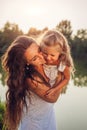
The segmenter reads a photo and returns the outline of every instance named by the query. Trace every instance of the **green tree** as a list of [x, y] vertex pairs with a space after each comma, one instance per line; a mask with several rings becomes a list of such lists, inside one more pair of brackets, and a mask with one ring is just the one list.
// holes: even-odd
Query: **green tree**
[[3, 122], [5, 110], [5, 103], [0, 102], [0, 130], [2, 130], [3, 126]]
[[23, 33], [19, 28], [17, 24], [12, 24], [8, 22], [4, 25], [4, 26], [0, 31], [0, 72], [1, 76], [0, 77], [3, 84], [4, 85], [5, 84], [4, 80], [5, 78], [5, 74], [3, 69], [2, 68], [1, 61], [1, 57], [12, 42], [16, 37], [23, 34]]
[[77, 33], [75, 37], [76, 39], [76, 37], [84, 41], [85, 40], [87, 40], [87, 29], [79, 29], [81, 30], [77, 30]]
[[36, 28], [32, 27], [31, 27], [28, 32], [27, 35], [29, 36], [36, 37], [41, 34], [41, 30], [37, 30]]
[[69, 44], [71, 43], [71, 39], [72, 33], [73, 32], [72, 29], [71, 22], [67, 20], [63, 20], [56, 26], [56, 30], [57, 30], [64, 34], [65, 36], [68, 40]]
[[86, 61], [87, 57], [87, 29], [79, 29], [81, 30], [77, 30], [77, 31], [73, 38], [71, 46], [73, 58], [74, 58], [76, 70], [75, 76], [74, 83], [79, 86], [87, 86], [87, 68], [86, 70], [87, 64], [87, 59]]
[[8, 47], [14, 39], [18, 36], [23, 34], [23, 33], [19, 28], [17, 24], [12, 24], [8, 22], [4, 25], [4, 26], [0, 31], [0, 56], [3, 55], [3, 54]]
[[81, 60], [81, 57], [83, 61], [84, 59], [86, 63], [87, 55], [87, 30], [85, 29], [79, 29], [81, 30], [77, 30], [77, 32], [73, 39], [72, 44], [72, 52], [75, 59]]
[[46, 27], [41, 30], [39, 30], [33, 27], [31, 27], [26, 35], [31, 36], [36, 38], [42, 34], [49, 29], [47, 28], [49, 27]]

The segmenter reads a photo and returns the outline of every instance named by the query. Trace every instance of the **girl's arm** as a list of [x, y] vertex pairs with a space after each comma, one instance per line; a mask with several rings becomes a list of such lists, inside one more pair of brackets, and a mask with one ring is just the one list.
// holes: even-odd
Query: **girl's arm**
[[67, 65], [66, 67], [63, 72], [64, 73], [62, 73], [64, 77], [62, 81], [61, 79], [61, 81], [56, 87], [58, 90], [63, 88], [63, 87], [67, 85], [70, 79], [70, 69]]
[[[62, 81], [58, 83], [60, 84], [56, 84], [56, 86], [51, 89], [47, 91], [46, 97], [53, 96], [51, 95], [56, 95], [58, 93], [56, 92], [61, 92], [63, 87], [65, 87], [68, 83], [70, 79], [70, 69], [67, 65], [63, 73], [63, 75], [64, 76], [63, 80], [60, 80]], [[58, 78], [62, 79], [60, 77]]]

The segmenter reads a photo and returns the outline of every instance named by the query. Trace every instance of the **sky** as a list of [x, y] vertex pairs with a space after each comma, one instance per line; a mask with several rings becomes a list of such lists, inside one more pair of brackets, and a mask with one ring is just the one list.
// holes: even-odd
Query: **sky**
[[23, 30], [23, 32], [27, 33], [30, 27], [34, 27], [38, 29], [42, 29], [46, 27], [47, 27], [50, 29], [51, 29], [55, 28], [57, 24], [63, 20], [67, 20], [71, 21], [71, 24], [73, 31], [80, 29], [87, 29], [87, 0], [0, 0], [0, 30], [8, 20], [11, 24], [12, 23], [18, 24], [19, 28]]

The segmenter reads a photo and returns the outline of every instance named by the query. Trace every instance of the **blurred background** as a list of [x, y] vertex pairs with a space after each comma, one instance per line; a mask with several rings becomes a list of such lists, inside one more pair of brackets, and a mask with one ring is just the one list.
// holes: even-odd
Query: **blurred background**
[[46, 31], [50, 29], [54, 29], [58, 30], [64, 34], [68, 40], [71, 50], [71, 54], [74, 60], [75, 67], [76, 69], [75, 76], [70, 81], [69, 85], [63, 91], [63, 92], [58, 100], [55, 105], [55, 111], [57, 122], [57, 126], [58, 130], [87, 130], [87, 100], [86, 102], [87, 96], [87, 14], [86, 16], [87, 10], [87, 1], [85, 0], [50, 0], [46, 1], [40, 0], [0, 0], [0, 130], [2, 130], [3, 123], [3, 119], [5, 108], [5, 95], [7, 88], [7, 87], [5, 83], [5, 76], [6, 76], [1, 64], [1, 57], [14, 39], [18, 36], [23, 34], [29, 36], [31, 36], [37, 39], [39, 37]]

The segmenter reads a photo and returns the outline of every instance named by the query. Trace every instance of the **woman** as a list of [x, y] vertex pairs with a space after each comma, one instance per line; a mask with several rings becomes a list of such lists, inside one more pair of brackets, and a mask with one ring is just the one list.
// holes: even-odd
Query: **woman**
[[[16, 39], [11, 45], [3, 57], [3, 65], [5, 69], [7, 72], [7, 82], [8, 90], [6, 96], [6, 108], [5, 123], [6, 127], [10, 130], [17, 130], [19, 126], [19, 129], [21, 130], [25, 130], [23, 129], [30, 130], [56, 130], [55, 117], [54, 113], [53, 104], [57, 99], [60, 93], [61, 92], [56, 92], [56, 94], [51, 96], [51, 94], [49, 97], [45, 96], [47, 92], [50, 88], [49, 89], [48, 79], [45, 75], [43, 71], [43, 65], [45, 62], [45, 61], [40, 52], [39, 47], [33, 39], [26, 36], [21, 36], [17, 38]], [[27, 70], [28, 68], [28, 72], [27, 74]]]

